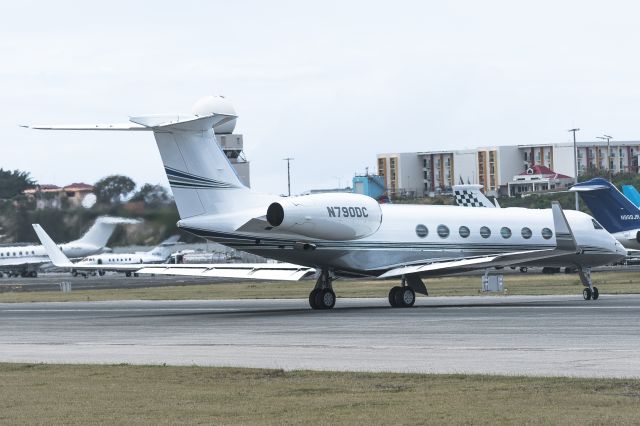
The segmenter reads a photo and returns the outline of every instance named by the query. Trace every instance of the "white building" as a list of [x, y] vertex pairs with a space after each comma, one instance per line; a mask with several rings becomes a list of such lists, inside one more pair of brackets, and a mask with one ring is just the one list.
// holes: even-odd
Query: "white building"
[[[459, 182], [478, 184], [482, 185], [486, 194], [507, 196], [512, 193], [509, 189], [509, 183], [514, 181], [514, 177], [537, 165], [544, 166], [554, 173], [574, 178], [574, 152], [573, 143], [551, 143], [547, 144], [495, 146], [481, 147], [475, 149], [377, 154], [378, 174], [384, 177], [388, 195], [393, 196], [420, 196], [451, 192], [451, 186]], [[640, 141], [611, 141], [608, 149], [606, 141], [578, 142], [578, 173], [583, 174], [589, 171], [606, 170], [610, 168], [612, 173], [628, 172], [637, 174], [640, 154]], [[565, 177], [562, 182], [548, 182], [548, 188], [564, 185]], [[516, 188], [532, 187], [541, 188], [545, 185], [514, 186], [514, 192]]]

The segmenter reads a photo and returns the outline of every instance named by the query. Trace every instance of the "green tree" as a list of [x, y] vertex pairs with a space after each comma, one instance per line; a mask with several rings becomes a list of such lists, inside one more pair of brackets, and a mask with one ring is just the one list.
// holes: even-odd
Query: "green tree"
[[114, 204], [118, 204], [129, 194], [135, 189], [135, 182], [129, 177], [121, 175], [110, 175], [96, 182], [94, 186], [94, 192], [99, 203], [107, 204], [109, 203]]
[[30, 177], [30, 173], [18, 170], [11, 171], [0, 168], [0, 199], [7, 199], [12, 198], [19, 194], [26, 189], [33, 187], [37, 183]]
[[147, 183], [142, 186], [133, 196], [130, 201], [143, 201], [147, 205], [152, 206], [156, 206], [169, 203], [171, 201], [171, 197], [168, 192], [166, 188], [160, 185], [155, 185]]

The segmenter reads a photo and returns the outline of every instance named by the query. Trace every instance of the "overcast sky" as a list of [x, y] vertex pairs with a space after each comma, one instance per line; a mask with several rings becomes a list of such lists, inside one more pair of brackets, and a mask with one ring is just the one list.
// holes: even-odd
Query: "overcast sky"
[[107, 174], [127, 174], [139, 183], [167, 183], [153, 137], [147, 133], [49, 132], [18, 128], [23, 123], [123, 122], [131, 114], [189, 112], [194, 102], [203, 95], [222, 94], [232, 101], [239, 115], [237, 131], [245, 135], [245, 153], [251, 162], [252, 186], [259, 191], [282, 193], [286, 191], [286, 157], [296, 157], [292, 164], [292, 192], [297, 193], [313, 188], [334, 187], [349, 180], [353, 174], [375, 166], [377, 153], [446, 149], [494, 145], [569, 141], [568, 128], [580, 127], [579, 139], [588, 140], [607, 132], [619, 140], [639, 139], [640, 85], [640, 7], [637, 2], [601, 1], [392, 1], [260, 1], [48, 2], [3, 2], [0, 12], [0, 123], [3, 132], [0, 168], [29, 170], [40, 183], [94, 182]]

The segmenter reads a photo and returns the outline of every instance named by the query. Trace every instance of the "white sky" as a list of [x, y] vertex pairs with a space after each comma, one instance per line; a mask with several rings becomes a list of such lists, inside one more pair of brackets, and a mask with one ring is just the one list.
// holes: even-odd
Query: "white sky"
[[347, 183], [354, 173], [375, 166], [375, 153], [474, 147], [484, 145], [570, 141], [567, 129], [580, 126], [579, 139], [588, 140], [607, 132], [619, 140], [640, 139], [638, 116], [640, 109], [640, 5], [631, 1], [383, 1], [254, 1], [52, 2], [48, 1], [4, 2], [0, 8], [0, 126], [3, 132], [0, 168], [29, 170], [39, 182], [63, 185], [79, 180], [91, 183], [108, 174], [122, 173], [141, 183], [167, 183], [152, 136], [146, 133], [46, 132], [18, 128], [23, 123], [123, 122], [131, 114], [189, 112], [194, 101], [207, 94], [222, 94], [231, 100], [240, 116], [235, 131], [245, 134], [245, 151], [252, 168], [252, 187], [263, 192], [286, 192], [286, 164], [281, 158], [296, 157], [292, 164], [292, 193]]

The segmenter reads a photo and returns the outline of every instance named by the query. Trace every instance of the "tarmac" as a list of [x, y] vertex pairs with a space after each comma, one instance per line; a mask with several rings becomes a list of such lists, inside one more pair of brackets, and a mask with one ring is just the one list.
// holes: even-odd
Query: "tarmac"
[[351, 371], [375, 371], [433, 373], [464, 373], [546, 376], [611, 377], [640, 377], [640, 295], [604, 295], [598, 301], [583, 301], [580, 295], [560, 296], [420, 297], [413, 309], [390, 308], [386, 299], [339, 299], [334, 310], [313, 312], [303, 299], [199, 301], [131, 301], [0, 304], [0, 361], [40, 363], [118, 363], [222, 366]]

